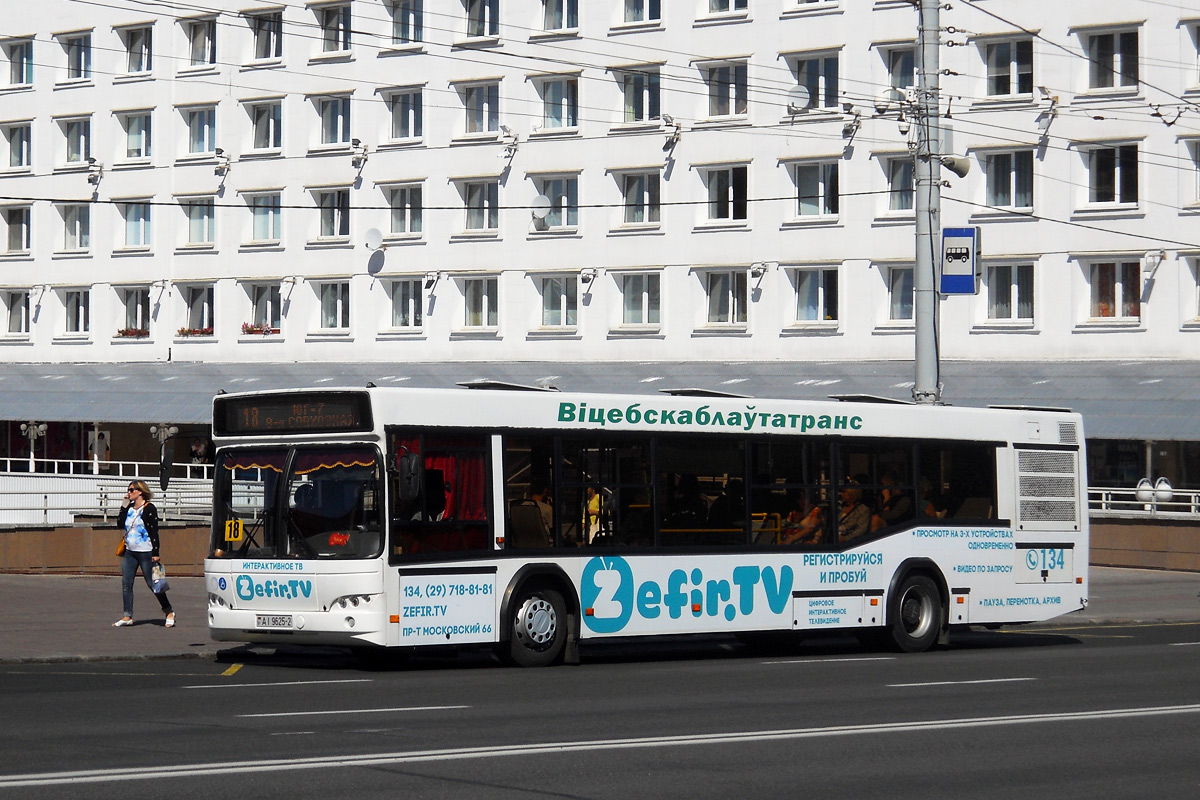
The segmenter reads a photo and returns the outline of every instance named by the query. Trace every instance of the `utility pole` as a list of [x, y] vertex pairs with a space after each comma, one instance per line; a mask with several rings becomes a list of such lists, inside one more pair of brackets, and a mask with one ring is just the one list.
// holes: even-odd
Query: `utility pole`
[[931, 404], [940, 402], [937, 290], [935, 284], [934, 255], [941, 233], [940, 208], [940, 172], [941, 166], [939, 117], [940, 73], [939, 49], [940, 37], [940, 0], [917, 0], [919, 20], [916, 67], [918, 80], [916, 104], [917, 124], [917, 150], [915, 154], [915, 251], [914, 284], [915, 377], [912, 393], [916, 403]]

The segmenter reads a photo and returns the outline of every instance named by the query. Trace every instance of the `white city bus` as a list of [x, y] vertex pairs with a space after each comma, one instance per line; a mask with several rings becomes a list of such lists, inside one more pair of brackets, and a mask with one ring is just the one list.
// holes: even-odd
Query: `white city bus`
[[577, 394], [485, 383], [483, 388], [436, 390], [390, 388], [318, 389], [217, 395], [213, 404], [217, 452], [212, 543], [205, 565], [210, 634], [221, 641], [349, 646], [368, 653], [427, 646], [492, 645], [509, 662], [530, 666], [577, 658], [577, 641], [612, 637], [850, 629], [906, 651], [926, 650], [958, 628], [1040, 621], [1087, 606], [1088, 549], [1082, 424], [1079, 415], [1060, 410], [962, 408], [891, 403], [749, 399], [689, 391], [659, 395]]

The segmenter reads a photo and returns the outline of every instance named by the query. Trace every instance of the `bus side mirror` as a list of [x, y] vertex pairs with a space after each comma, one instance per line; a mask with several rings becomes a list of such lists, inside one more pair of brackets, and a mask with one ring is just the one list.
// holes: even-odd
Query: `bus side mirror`
[[422, 468], [420, 454], [406, 453], [399, 458], [398, 471], [398, 493], [400, 501], [411, 502], [418, 499], [420, 492]]

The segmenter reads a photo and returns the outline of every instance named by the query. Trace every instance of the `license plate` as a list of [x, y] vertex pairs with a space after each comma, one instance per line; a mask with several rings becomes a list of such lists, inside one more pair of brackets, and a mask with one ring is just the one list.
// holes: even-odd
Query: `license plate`
[[270, 615], [258, 614], [256, 617], [256, 628], [273, 628], [292, 629], [292, 615]]

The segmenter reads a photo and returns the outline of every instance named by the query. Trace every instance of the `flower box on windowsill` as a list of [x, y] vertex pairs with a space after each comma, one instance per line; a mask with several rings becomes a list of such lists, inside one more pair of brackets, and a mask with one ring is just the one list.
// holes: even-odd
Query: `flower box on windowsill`
[[177, 337], [185, 338], [186, 337], [212, 336], [214, 332], [213, 327], [195, 328], [182, 327], [177, 332]]
[[242, 335], [261, 335], [265, 336], [280, 333], [280, 329], [258, 324], [247, 323], [243, 323], [241, 329]]
[[149, 338], [149, 330], [145, 328], [121, 328], [116, 333], [116, 338]]

